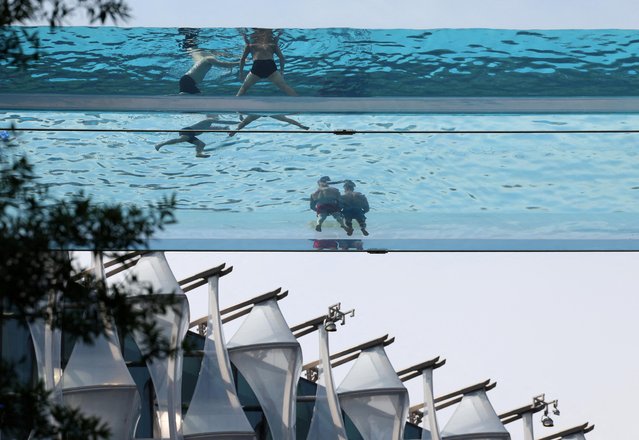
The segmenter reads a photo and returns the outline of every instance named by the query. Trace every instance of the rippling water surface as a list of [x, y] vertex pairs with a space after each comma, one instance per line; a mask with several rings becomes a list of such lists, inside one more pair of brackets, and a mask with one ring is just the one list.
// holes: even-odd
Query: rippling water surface
[[[1, 127], [17, 126], [9, 143], [16, 153], [28, 152], [41, 179], [55, 195], [66, 196], [82, 189], [98, 202], [155, 203], [163, 195], [177, 194], [179, 225], [165, 236], [180, 241], [180, 248], [194, 247], [192, 239], [212, 239], [200, 248], [234, 250], [243, 239], [273, 239], [277, 242], [258, 246], [256, 240], [243, 245], [246, 249], [298, 249], [309, 240], [342, 239], [345, 233], [329, 220], [323, 232], [316, 234], [308, 201], [319, 177], [327, 174], [335, 180], [352, 179], [369, 200], [369, 245], [399, 249], [427, 249], [431, 240], [460, 240], [460, 245], [443, 244], [441, 249], [532, 249], [544, 240], [608, 240], [603, 246], [586, 244], [575, 249], [639, 249], [639, 133], [639, 114], [407, 114], [299, 113], [290, 116], [311, 129], [307, 132], [265, 116], [231, 138], [224, 132], [201, 134], [210, 158], [196, 158], [193, 145], [182, 143], [156, 150], [154, 146], [177, 135], [154, 130], [179, 130], [204, 119], [203, 113], [143, 113], [0, 110]], [[639, 31], [603, 30], [540, 31], [494, 30], [440, 30], [282, 29], [280, 42], [286, 57], [286, 79], [300, 95], [315, 97], [512, 97], [634, 97], [639, 93]], [[2, 66], [0, 93], [35, 93], [54, 102], [56, 93], [104, 95], [176, 95], [179, 78], [192, 66], [186, 45], [209, 49], [226, 61], [238, 60], [244, 45], [239, 29], [137, 29], [81, 28], [41, 29], [44, 57], [25, 72]], [[236, 68], [212, 68], [201, 86], [204, 96], [234, 96], [239, 86]], [[212, 129], [233, 129], [240, 120], [237, 112], [218, 115], [226, 124], [213, 124]], [[248, 95], [282, 95], [271, 83], [255, 84]], [[534, 240], [515, 244], [486, 246], [481, 240]], [[343, 129], [382, 132], [339, 136], [329, 132]], [[573, 246], [562, 242], [540, 248], [565, 249]], [[467, 131], [510, 131], [510, 133], [460, 133]], [[480, 244], [465, 246], [468, 239]]]
[[[360, 190], [367, 193], [376, 212], [397, 213], [422, 212], [524, 212], [533, 210], [547, 212], [638, 212], [639, 182], [638, 174], [639, 134], [626, 133], [456, 134], [459, 130], [530, 130], [534, 131], [585, 130], [621, 130], [639, 127], [639, 115], [530, 115], [526, 116], [488, 115], [296, 115], [296, 119], [315, 130], [381, 130], [390, 132], [347, 136], [299, 131], [292, 133], [260, 133], [240, 132], [232, 138], [225, 133], [205, 133], [198, 137], [207, 143], [208, 159], [196, 158], [194, 147], [187, 143], [165, 146], [157, 153], [153, 145], [174, 137], [175, 133], [53, 131], [61, 129], [106, 130], [114, 129], [177, 130], [202, 120], [202, 115], [28, 112], [3, 114], [5, 124], [13, 122], [26, 131], [18, 134], [14, 141], [30, 154], [45, 182], [53, 184], [55, 193], [67, 194], [83, 187], [99, 200], [153, 202], [161, 195], [176, 192], [181, 208], [215, 211], [250, 212], [254, 211], [299, 212], [307, 211], [307, 199], [320, 175], [356, 181]], [[248, 127], [263, 130], [291, 129], [279, 121], [264, 117]], [[410, 134], [416, 130], [437, 130], [442, 134]], [[220, 115], [226, 122], [238, 119], [236, 114]], [[52, 131], [29, 132], [29, 127]], [[229, 125], [219, 124], [211, 128], [227, 129]]]
[[[286, 58], [286, 79], [303, 96], [623, 96], [639, 94], [639, 30], [563, 30], [541, 31], [480, 29], [402, 30], [329, 29], [281, 29], [280, 43]], [[11, 69], [0, 76], [0, 88], [12, 92], [92, 93], [105, 94], [177, 94], [177, 80], [190, 68], [191, 60], [184, 43], [215, 51], [222, 60], [239, 60], [244, 44], [240, 29], [110, 28], [69, 27], [52, 31], [41, 28], [43, 58], [29, 69], [28, 74]], [[239, 87], [237, 69], [213, 68], [202, 85], [203, 93], [210, 95], [234, 95]], [[251, 94], [270, 95], [280, 93], [268, 84], [259, 84], [251, 90]]]

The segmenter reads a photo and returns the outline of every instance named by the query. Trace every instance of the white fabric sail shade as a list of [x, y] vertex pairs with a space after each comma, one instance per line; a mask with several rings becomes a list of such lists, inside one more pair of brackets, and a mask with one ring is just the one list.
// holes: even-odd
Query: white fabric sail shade
[[354, 424], [364, 439], [369, 440], [398, 440], [403, 438], [404, 422], [407, 416], [409, 407], [408, 392], [396, 374], [385, 352], [382, 345], [363, 350], [338, 389], [341, 407]]
[[297, 382], [301, 373], [302, 363], [302, 355], [300, 346], [290, 330], [275, 300], [269, 300], [255, 305], [245, 320], [227, 345], [231, 361], [244, 377], [258, 399], [270, 427], [272, 439], [295, 440], [295, 435]]
[[447, 440], [510, 440], [510, 435], [502, 423], [499, 418], [487, 397], [485, 390], [483, 389], [466, 394], [462, 399], [442, 431], [442, 439]]
[[[80, 340], [77, 341], [62, 376], [63, 400], [65, 404], [79, 409], [86, 415], [97, 416], [110, 428], [112, 438], [123, 439], [129, 439], [133, 437], [134, 429], [140, 414], [140, 398], [135, 384], [129, 372], [122, 356], [118, 339], [112, 325], [106, 329], [106, 333], [97, 337], [92, 344], [87, 344]], [[98, 278], [104, 278], [101, 258], [94, 258], [94, 264]]]
[[[154, 295], [175, 294], [177, 298], [177, 305], [166, 309], [165, 313], [156, 315], [155, 321], [162, 335], [170, 341], [172, 349], [176, 349], [176, 354], [162, 359], [155, 359], [146, 363], [154, 386], [156, 398], [156, 427], [161, 438], [174, 440], [182, 438], [181, 396], [182, 366], [183, 359], [181, 345], [189, 326], [189, 306], [186, 296], [182, 291], [167, 262], [163, 253], [156, 252], [142, 256], [137, 264], [129, 269], [129, 273], [136, 276], [139, 281], [151, 287]], [[133, 337], [144, 355], [145, 349], [141, 335], [134, 333]], [[146, 290], [133, 291], [135, 295], [146, 295]]]
[[207, 329], [203, 357], [196, 386], [185, 417], [183, 428], [184, 438], [190, 440], [208, 440], [219, 439], [250, 440], [255, 438], [255, 434], [245, 415], [236, 393], [228, 354], [225, 342], [219, 308], [218, 296], [219, 288], [219, 276], [209, 278], [209, 295]]

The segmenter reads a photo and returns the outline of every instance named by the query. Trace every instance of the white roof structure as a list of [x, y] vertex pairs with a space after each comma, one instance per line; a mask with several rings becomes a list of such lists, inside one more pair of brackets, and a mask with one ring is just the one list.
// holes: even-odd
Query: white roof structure
[[209, 287], [209, 305], [206, 337], [204, 347], [204, 353], [195, 390], [190, 402], [189, 408], [184, 418], [183, 431], [185, 439], [211, 440], [231, 437], [236, 440], [250, 440], [255, 438], [255, 434], [247, 419], [237, 396], [228, 354], [225, 342], [219, 308], [218, 294], [219, 290], [219, 276], [214, 276], [208, 279]]
[[[140, 414], [140, 397], [135, 383], [129, 372], [121, 353], [120, 344], [112, 327], [106, 329], [106, 335], [100, 335], [90, 344], [85, 343], [81, 340], [76, 341], [75, 345], [62, 377], [62, 393], [64, 403], [68, 405], [82, 410], [84, 414], [100, 417], [102, 421], [106, 423], [111, 431], [113, 438], [126, 439], [132, 438], [134, 429]], [[104, 280], [104, 275], [101, 256], [94, 259], [94, 267], [96, 271], [96, 278]]]
[[351, 369], [338, 388], [338, 392], [342, 408], [355, 425], [365, 440], [383, 440], [402, 439], [405, 420], [408, 414], [409, 403], [407, 390], [399, 379], [388, 358], [382, 344], [362, 351]]
[[244, 377], [255, 394], [267, 419], [273, 439], [295, 439], [297, 383], [302, 370], [302, 352], [299, 344], [291, 332], [275, 300], [270, 300], [254, 305], [250, 313], [227, 345], [231, 360]]
[[485, 390], [478, 390], [464, 395], [464, 396], [441, 433], [444, 440], [510, 440], [510, 435], [500, 420], [487, 397]]
[[569, 435], [562, 438], [564, 440], [586, 440], [586, 438], [584, 434], [582, 433], [574, 433], [576, 434]]
[[[166, 309], [164, 314], [156, 315], [156, 322], [163, 336], [171, 342], [172, 347], [179, 352], [175, 356], [169, 356], [163, 359], [156, 359], [152, 362], [147, 362], [147, 366], [153, 382], [157, 403], [157, 423], [162, 438], [177, 438], [181, 433], [181, 408], [182, 356], [180, 347], [188, 329], [189, 321], [189, 304], [170, 268], [162, 251], [144, 255], [128, 272], [135, 275], [140, 282], [146, 283], [152, 288], [155, 295], [175, 293], [179, 302], [173, 307]], [[133, 334], [134, 338], [143, 354], [145, 349], [141, 335]], [[135, 292], [138, 296], [146, 294], [145, 289]]]

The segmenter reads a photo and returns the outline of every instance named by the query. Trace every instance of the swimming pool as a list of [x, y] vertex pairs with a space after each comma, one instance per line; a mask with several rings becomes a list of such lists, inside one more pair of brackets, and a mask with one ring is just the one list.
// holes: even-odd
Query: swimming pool
[[[195, 158], [192, 144], [168, 145], [156, 152], [154, 145], [176, 136], [176, 131], [205, 119], [204, 110], [117, 111], [117, 104], [103, 111], [70, 110], [54, 106], [55, 93], [113, 96], [126, 103], [128, 96], [175, 96], [177, 80], [189, 65], [181, 45], [186, 30], [164, 29], [72, 28], [67, 35], [50, 34], [44, 48], [53, 52], [27, 75], [10, 72], [0, 79], [5, 94], [0, 96], [0, 126], [17, 125], [10, 142], [31, 157], [41, 178], [57, 196], [66, 196], [81, 189], [100, 202], [152, 203], [167, 194], [177, 194], [179, 223], [157, 236], [152, 246], [165, 249], [253, 250], [293, 250], [341, 247], [392, 250], [636, 250], [639, 246], [638, 111], [602, 112], [576, 107], [578, 111], [476, 112], [427, 110], [384, 113], [382, 106], [398, 101], [388, 96], [415, 98], [491, 97], [492, 102], [523, 96], [535, 103], [558, 97], [629, 97], [638, 89], [638, 31], [563, 31], [541, 32], [481, 30], [381, 31], [344, 29], [286, 30], [281, 37], [287, 60], [287, 79], [299, 93], [327, 103], [331, 96], [382, 100], [374, 111], [320, 111], [315, 107], [288, 115], [309, 128], [308, 132], [269, 117], [270, 112], [231, 138], [226, 132], [239, 122], [238, 113], [210, 104], [223, 124], [214, 123], [201, 137], [211, 158]], [[309, 196], [322, 175], [353, 180], [370, 201], [369, 238], [356, 231], [351, 238], [329, 219], [321, 233], [314, 230], [315, 213], [309, 209]], [[230, 59], [244, 46], [236, 29], [205, 29], [195, 32], [199, 40]], [[202, 85], [205, 96], [233, 95], [240, 85], [227, 69], [214, 69]], [[280, 93], [270, 84], [259, 83], [251, 91], [268, 108], [270, 96]], [[52, 100], [51, 109], [18, 108], [33, 94]], [[340, 135], [342, 129], [354, 134]]]

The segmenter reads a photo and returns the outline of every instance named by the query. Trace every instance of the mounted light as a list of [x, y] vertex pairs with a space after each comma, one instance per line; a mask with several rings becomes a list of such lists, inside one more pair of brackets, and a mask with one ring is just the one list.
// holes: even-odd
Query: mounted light
[[335, 322], [327, 320], [328, 321], [325, 321], [324, 327], [327, 332], [335, 332], [337, 329]]
[[556, 399], [553, 403], [553, 414], [559, 416], [560, 414], [560, 410], [558, 408], [558, 402]]
[[544, 427], [553, 427], [554, 423], [553, 419], [549, 415], [549, 407], [552, 403], [553, 409], [553, 414], [559, 417], [560, 413], [558, 406], [558, 400], [550, 401], [550, 402], [545, 400], [545, 396], [546, 395], [543, 394], [533, 397], [533, 408], [538, 408], [543, 405], [544, 410], [543, 414], [541, 418], [541, 422]]

